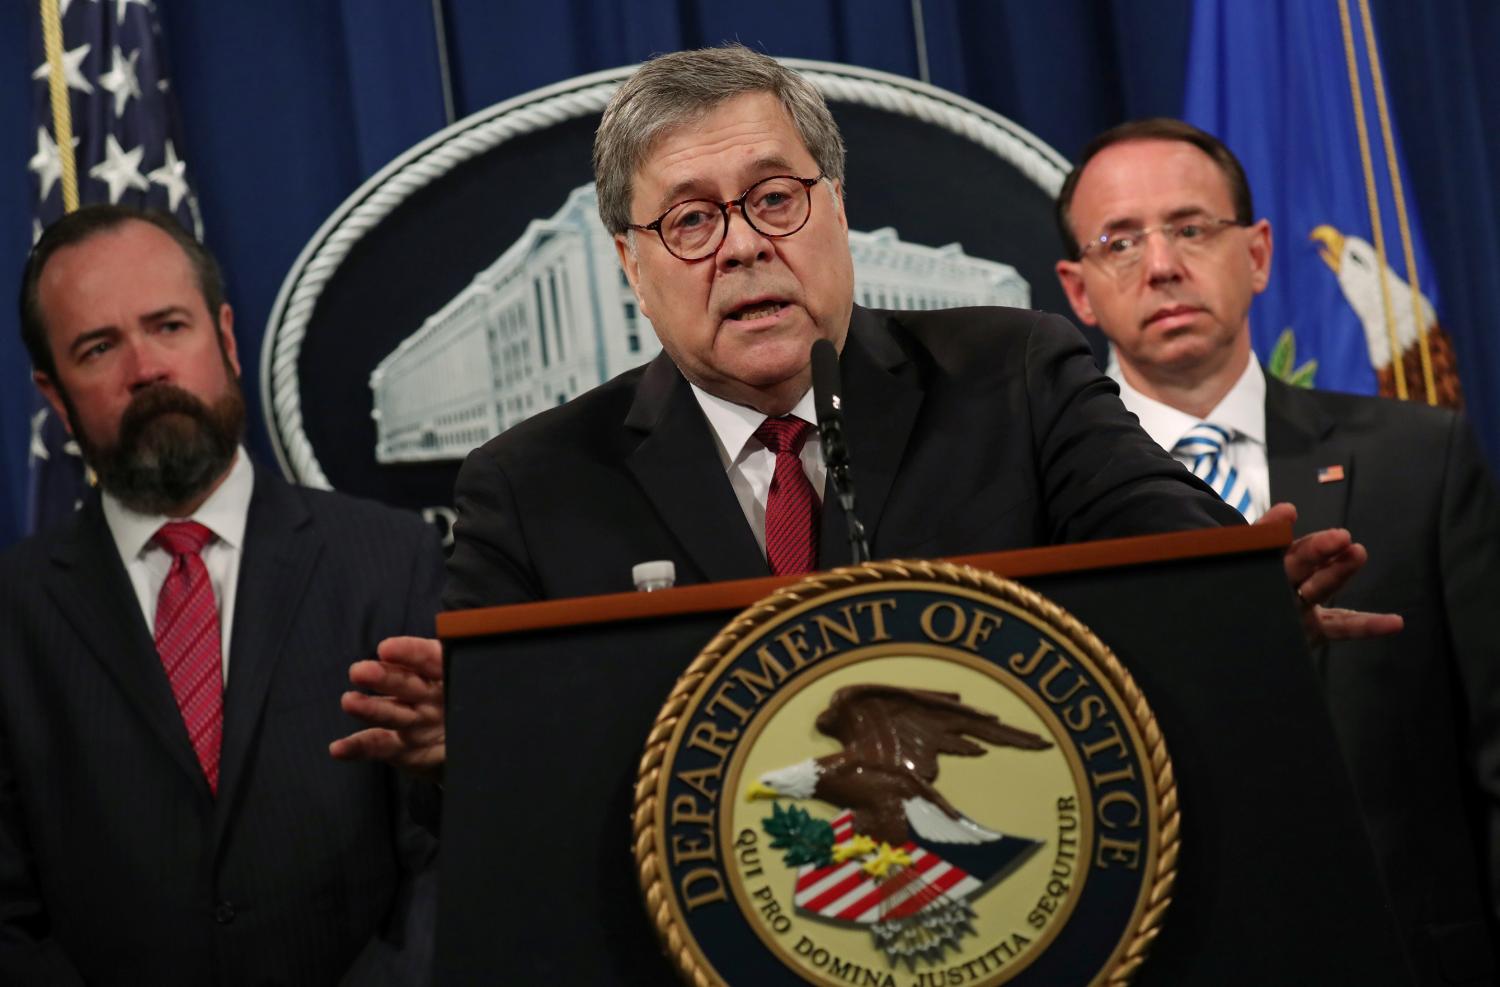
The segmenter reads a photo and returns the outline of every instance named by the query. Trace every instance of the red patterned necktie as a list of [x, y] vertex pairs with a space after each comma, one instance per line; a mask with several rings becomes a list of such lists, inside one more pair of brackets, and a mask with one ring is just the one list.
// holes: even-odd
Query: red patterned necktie
[[164, 523], [153, 540], [173, 557], [171, 567], [159, 593], [155, 619], [155, 642], [195, 752], [212, 791], [217, 793], [222, 727], [222, 676], [219, 617], [207, 568], [201, 558], [202, 549], [214, 538], [212, 531], [195, 521]]
[[773, 574], [794, 574], [814, 571], [817, 561], [818, 531], [821, 503], [805, 472], [800, 457], [800, 451], [812, 427], [808, 422], [792, 417], [766, 418], [754, 436], [775, 454], [775, 465], [766, 507], [765, 536], [767, 556]]

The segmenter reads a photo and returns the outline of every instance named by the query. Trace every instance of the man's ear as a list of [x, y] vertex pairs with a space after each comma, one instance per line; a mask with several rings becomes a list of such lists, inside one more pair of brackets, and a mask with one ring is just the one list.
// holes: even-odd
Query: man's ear
[[233, 330], [234, 321], [232, 307], [227, 303], [222, 303], [218, 315], [218, 331], [220, 335], [221, 346], [226, 359], [232, 368], [237, 378], [241, 376], [241, 369], [237, 354], [237, 348]]
[[631, 239], [632, 232], [614, 235], [614, 243], [620, 265], [636, 297], [641, 315], [647, 319], [651, 318], [641, 291], [639, 281], [639, 262], [637, 252]]
[[1268, 285], [1273, 251], [1273, 238], [1269, 220], [1261, 219], [1249, 228], [1249, 252], [1252, 274], [1252, 287], [1255, 294], [1263, 292]]
[[1081, 322], [1090, 326], [1096, 326], [1098, 321], [1092, 309], [1083, 280], [1082, 263], [1078, 261], [1059, 260], [1055, 266], [1055, 272], [1073, 310]]
[[849, 230], [844, 205], [843, 189], [841, 183], [831, 180], [830, 184], [833, 194], [833, 204], [835, 215], [840, 226], [846, 234]]
[[33, 376], [33, 381], [51, 406], [58, 418], [68, 430], [69, 434], [73, 434], [72, 424], [60, 392], [56, 385], [46, 373], [34, 369]]

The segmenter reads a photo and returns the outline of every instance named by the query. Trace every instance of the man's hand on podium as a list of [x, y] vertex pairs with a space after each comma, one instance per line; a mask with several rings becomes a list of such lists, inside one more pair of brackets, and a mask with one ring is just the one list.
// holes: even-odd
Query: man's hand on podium
[[[1375, 637], [1398, 633], [1404, 625], [1401, 615], [1363, 612], [1321, 605], [1347, 584], [1369, 557], [1363, 545], [1354, 542], [1349, 530], [1339, 528], [1313, 532], [1294, 540], [1284, 554], [1284, 565], [1288, 580], [1301, 606], [1302, 621], [1310, 646], [1317, 646], [1331, 640]], [[1296, 507], [1288, 502], [1272, 506], [1256, 523], [1296, 522]]]
[[442, 652], [440, 643], [434, 639], [413, 637], [392, 637], [381, 642], [377, 650], [378, 660], [362, 660], [350, 666], [349, 681], [361, 691], [346, 691], [341, 698], [341, 709], [368, 724], [367, 728], [330, 743], [329, 752], [336, 759], [382, 761], [427, 781], [440, 782], [445, 758], [445, 733]]

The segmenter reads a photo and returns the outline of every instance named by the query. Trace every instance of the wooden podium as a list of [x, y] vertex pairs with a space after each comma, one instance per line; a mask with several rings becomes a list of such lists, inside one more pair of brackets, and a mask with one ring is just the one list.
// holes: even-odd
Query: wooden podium
[[[1411, 975], [1328, 719], [1281, 563], [1289, 525], [1216, 529], [952, 559], [1022, 582], [1069, 610], [1115, 651], [1141, 687], [1162, 728], [1177, 777], [1182, 818], [1180, 872], [1163, 930], [1135, 983], [1146, 985], [1411, 984]], [[436, 971], [439, 984], [667, 985], [676, 982], [641, 903], [631, 851], [630, 820], [638, 761], [648, 731], [679, 673], [723, 624], [745, 607], [795, 579], [770, 578], [442, 614], [437, 623], [448, 653], [448, 755], [440, 863]]]

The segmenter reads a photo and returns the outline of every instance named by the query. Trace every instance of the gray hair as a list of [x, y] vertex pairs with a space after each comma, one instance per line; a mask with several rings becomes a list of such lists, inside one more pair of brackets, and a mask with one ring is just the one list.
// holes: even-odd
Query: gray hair
[[827, 178], [843, 183], [845, 151], [842, 137], [821, 93], [807, 80], [770, 57], [736, 43], [720, 47], [683, 51], [660, 56], [648, 61], [620, 86], [605, 109], [594, 142], [593, 160], [600, 215], [606, 229], [615, 234], [625, 232], [631, 222], [632, 179], [657, 140], [668, 131], [701, 118], [732, 97], [766, 91], [778, 97], [808, 150]]

